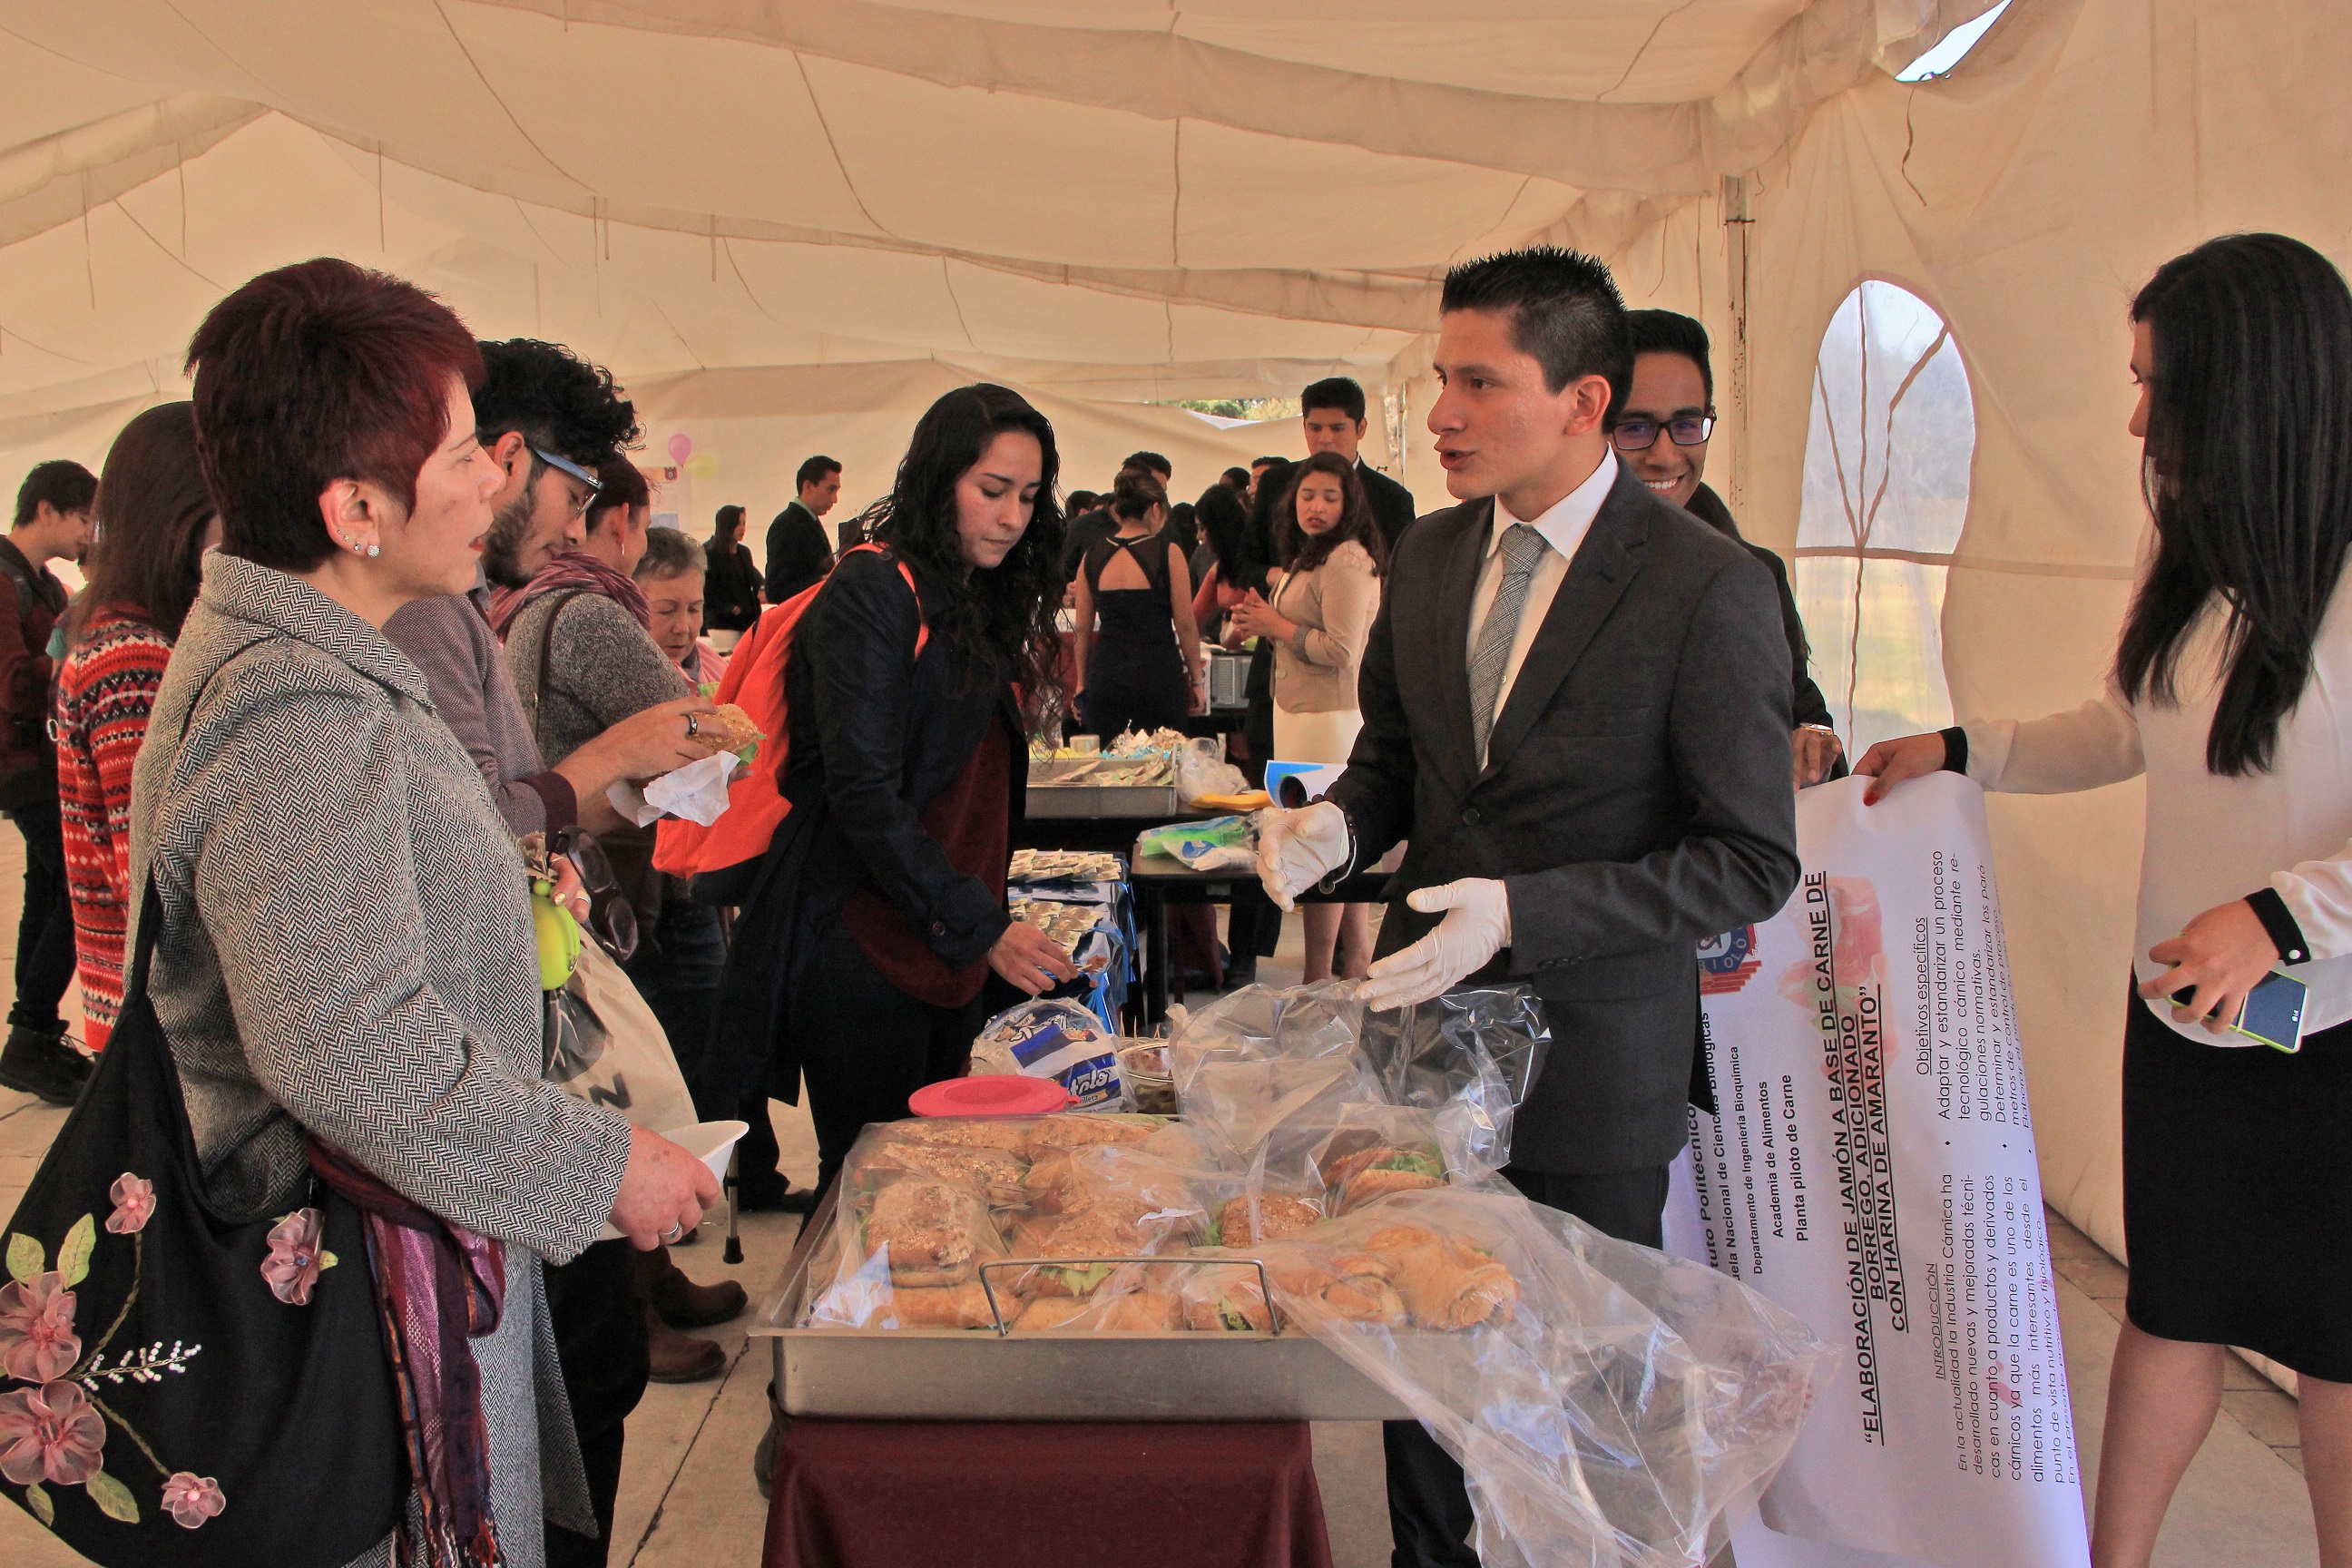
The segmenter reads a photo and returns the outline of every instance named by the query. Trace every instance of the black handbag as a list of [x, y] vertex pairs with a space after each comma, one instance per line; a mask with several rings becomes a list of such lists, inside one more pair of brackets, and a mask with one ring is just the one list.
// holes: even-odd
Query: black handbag
[[264, 1563], [270, 1568], [337, 1568], [392, 1534], [408, 1490], [394, 1393], [359, 1210], [315, 1179], [289, 1213], [224, 1215], [208, 1202], [176, 1069], [147, 992], [147, 975], [163, 914], [151, 879], [119, 1020], [97, 1068], [5, 1229], [6, 1283], [0, 1286], [0, 1479], [8, 1496], [77, 1552], [107, 1568]]

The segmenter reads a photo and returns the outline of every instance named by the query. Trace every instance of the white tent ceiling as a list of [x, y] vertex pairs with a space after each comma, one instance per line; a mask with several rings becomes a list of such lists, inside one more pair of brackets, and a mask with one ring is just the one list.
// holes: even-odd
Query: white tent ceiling
[[[1141, 0], [968, 0], [930, 5], [840, 0], [16, 0], [0, 20], [0, 389], [48, 409], [169, 388], [189, 329], [221, 289], [273, 263], [328, 252], [382, 265], [435, 286], [486, 332], [534, 332], [570, 341], [627, 375], [928, 358], [1083, 395], [1133, 398], [1292, 392], [1311, 375], [1349, 369], [1376, 385], [1432, 319], [1432, 279], [1458, 257], [1548, 234], [1612, 247], [1660, 202], [1688, 198], [1778, 153], [1820, 100], [1915, 52], [1987, 0], [1471, 0], [1437, 8], [1397, 0], [1213, 0], [1180, 8]], [[824, 407], [825, 384], [768, 376], [775, 413]]]
[[[2122, 321], [2131, 292], [2164, 258], [2229, 228], [2279, 228], [2352, 260], [2341, 172], [2352, 160], [2352, 9], [2333, 0], [2017, 0], [1951, 79], [1908, 86], [1890, 76], [1990, 0], [0, 0], [0, 483], [42, 456], [97, 459], [128, 413], [180, 391], [185, 338], [221, 292], [265, 268], [327, 252], [405, 274], [439, 291], [483, 334], [559, 338], [612, 366], [640, 401], [655, 451], [683, 432], [721, 466], [668, 500], [692, 515], [727, 499], [773, 508], [800, 454], [830, 448], [850, 464], [852, 495], [874, 494], [913, 416], [941, 387], [983, 374], [1028, 388], [1062, 430], [1072, 483], [1099, 483], [1131, 447], [1168, 450], [1185, 485], [1257, 450], [1297, 450], [1292, 430], [1219, 431], [1145, 400], [1289, 392], [1340, 370], [1391, 400], [1385, 458], [1433, 506], [1444, 495], [1419, 429], [1436, 280], [1454, 258], [1537, 238], [1580, 245], [1609, 258], [1630, 297], [1696, 312], [1716, 333], [1721, 426], [1709, 465], [1752, 538], [1794, 544], [1816, 353], [1839, 302], [1864, 277], [1896, 282], [1938, 311], [1966, 363], [1976, 434], [1966, 521], [1943, 595], [1940, 659], [1959, 714], [2031, 714], [2074, 703], [2106, 667], [2142, 530]], [[2139, 816], [2135, 784], [2078, 798], [1997, 801], [1994, 815], [2043, 1170], [2053, 1202], [2120, 1248], [2116, 1080]]]

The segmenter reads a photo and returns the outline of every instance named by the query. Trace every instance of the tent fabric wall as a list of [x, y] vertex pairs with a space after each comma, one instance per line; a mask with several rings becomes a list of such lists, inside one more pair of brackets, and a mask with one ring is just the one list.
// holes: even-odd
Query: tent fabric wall
[[[1549, 240], [1604, 254], [1632, 300], [1692, 310], [1714, 331], [1722, 414], [1709, 468], [1753, 538], [1794, 546], [1812, 370], [1824, 323], [1862, 279], [1901, 284], [1950, 323], [1973, 387], [1977, 437], [1969, 507], [1943, 605], [1944, 673], [1961, 716], [2041, 712], [2078, 700], [2106, 666], [2145, 531], [2127, 416], [2126, 301], [2159, 260], [2218, 231], [2275, 227], [2352, 258], [2352, 215], [2339, 196], [2352, 117], [2335, 86], [2352, 53], [2352, 12], [2314, 0], [2017, 0], [1949, 79], [1904, 85], [1890, 76], [1989, 0], [1364, 0], [1339, 14], [1314, 0], [16, 0], [0, 21], [0, 483], [43, 456], [97, 457], [128, 412], [185, 391], [179, 363], [189, 331], [221, 292], [263, 268], [329, 252], [417, 279], [487, 334], [555, 337], [614, 367], [646, 408], [652, 452], [683, 432], [719, 467], [670, 497], [698, 531], [722, 500], [772, 512], [801, 454], [825, 448], [849, 466], [851, 498], [878, 491], [916, 412], [945, 385], [985, 375], [1025, 388], [1057, 422], [1072, 483], [1097, 483], [1133, 447], [1167, 450], [1187, 493], [1227, 463], [1297, 447], [1290, 431], [1225, 431], [1149, 403], [1171, 397], [1289, 394], [1321, 374], [1352, 374], [1402, 416], [1400, 476], [1431, 506], [1444, 497], [1423, 433], [1437, 283], [1451, 262], [1500, 246]], [[2136, 784], [2082, 797], [1997, 801], [1993, 809], [2047, 1192], [2107, 1247], [2121, 1248], [2116, 1067], [2140, 809]]]
[[[1978, 438], [1969, 513], [1949, 579], [1943, 625], [1947, 674], [1958, 716], [2031, 716], [2074, 705], [2093, 691], [2107, 668], [2147, 531], [2130, 414], [2128, 301], [2160, 261], [2214, 234], [2253, 228], [2284, 231], [2352, 264], [2352, 218], [2335, 174], [2352, 150], [2352, 116], [2336, 85], [2352, 49], [2352, 13], [2288, 0], [2019, 0], [1948, 82], [1868, 81], [1822, 104], [1785, 153], [1759, 169], [1749, 235], [1748, 389], [1741, 521], [1751, 535], [1785, 551], [1794, 542], [1811, 377], [1822, 326], [1857, 280], [1884, 277], [1928, 300], [1951, 325], [1975, 388]], [[1992, 814], [2045, 1190], [2050, 1201], [2111, 1250], [2122, 1253], [2118, 1070], [2142, 816], [2136, 782], [2080, 796], [1995, 798]]]

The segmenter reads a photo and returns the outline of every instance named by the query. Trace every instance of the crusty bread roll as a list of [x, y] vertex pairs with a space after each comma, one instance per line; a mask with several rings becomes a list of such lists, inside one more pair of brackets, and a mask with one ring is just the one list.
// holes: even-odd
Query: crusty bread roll
[[1315, 1205], [1296, 1197], [1275, 1193], [1234, 1197], [1221, 1206], [1218, 1215], [1218, 1238], [1221, 1245], [1231, 1247], [1248, 1247], [1292, 1237], [1322, 1221], [1324, 1215]]
[[881, 1190], [875, 1196], [866, 1225], [866, 1241], [869, 1253], [887, 1250], [891, 1285], [901, 1289], [961, 1285], [975, 1279], [981, 1236], [992, 1233], [981, 1197], [967, 1188], [936, 1181], [904, 1181]]
[[698, 722], [698, 738], [705, 740], [719, 752], [736, 752], [765, 738], [740, 706], [731, 703], [719, 705], [715, 714], [703, 717]]
[[993, 1327], [994, 1321], [984, 1289], [976, 1281], [946, 1287], [906, 1289], [894, 1288], [887, 1310], [901, 1329], [939, 1328], [964, 1330]]
[[1510, 1321], [1515, 1314], [1519, 1285], [1507, 1267], [1483, 1249], [1419, 1226], [1397, 1225], [1381, 1227], [1365, 1239], [1365, 1248], [1387, 1263], [1396, 1289], [1416, 1326], [1444, 1331], [1466, 1329], [1489, 1321]]

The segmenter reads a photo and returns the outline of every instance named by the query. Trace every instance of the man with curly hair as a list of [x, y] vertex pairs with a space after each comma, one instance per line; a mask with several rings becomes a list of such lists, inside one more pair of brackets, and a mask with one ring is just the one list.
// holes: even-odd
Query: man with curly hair
[[[425, 674], [439, 715], [474, 757], [509, 827], [519, 835], [584, 826], [600, 831], [621, 823], [604, 792], [617, 779], [643, 780], [708, 755], [710, 748], [692, 739], [688, 722], [716, 710], [698, 696], [661, 703], [619, 722], [547, 768], [488, 616], [488, 584], [520, 586], [556, 555], [580, 545], [600, 466], [619, 459], [639, 434], [635, 410], [604, 371], [554, 343], [517, 340], [480, 344], [487, 375], [473, 399], [479, 444], [505, 475], [484, 547], [485, 583], [471, 594], [415, 600], [392, 616], [384, 633]], [[545, 1271], [549, 1308], [602, 1539], [548, 1525], [546, 1561], [551, 1565], [601, 1564], [605, 1561], [627, 1414], [638, 1403], [650, 1370], [649, 1320], [633, 1249], [623, 1240], [593, 1245], [571, 1263]], [[707, 1376], [715, 1345], [667, 1334], [669, 1356]], [[666, 1276], [698, 1297], [709, 1292]]]

